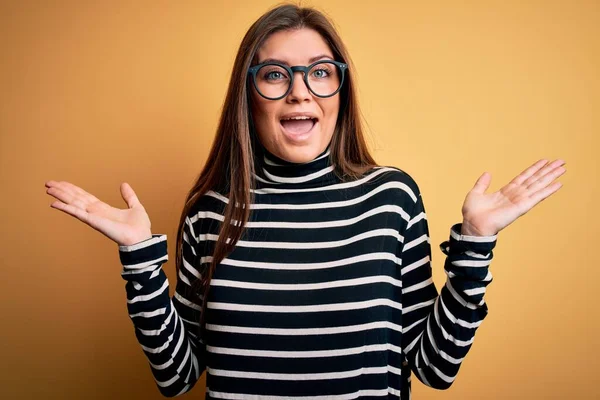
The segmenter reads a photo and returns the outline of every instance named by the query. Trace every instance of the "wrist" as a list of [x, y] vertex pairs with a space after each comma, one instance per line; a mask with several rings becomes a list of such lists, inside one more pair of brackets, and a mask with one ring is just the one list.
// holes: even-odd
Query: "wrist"
[[136, 245], [151, 239], [153, 238], [152, 232], [148, 232], [143, 234], [134, 236], [127, 239], [122, 243], [118, 244], [123, 247]]
[[493, 236], [497, 234], [497, 232], [492, 232], [492, 230], [488, 229], [481, 229], [474, 226], [468, 222], [464, 221], [463, 221], [461, 225], [461, 235], [470, 236]]

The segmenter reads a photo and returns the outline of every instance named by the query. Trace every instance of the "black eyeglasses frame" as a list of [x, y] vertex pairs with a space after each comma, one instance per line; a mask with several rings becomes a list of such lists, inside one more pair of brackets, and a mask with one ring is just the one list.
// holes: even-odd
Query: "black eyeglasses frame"
[[[343, 85], [345, 78], [345, 73], [348, 68], [347, 64], [341, 62], [328, 59], [323, 60], [319, 60], [307, 66], [290, 66], [277, 62], [272, 61], [251, 66], [248, 70], [248, 74], [251, 75], [253, 84], [258, 93], [264, 98], [270, 100], [279, 100], [287, 96], [290, 92], [293, 86], [295, 77], [295, 72], [303, 72], [303, 80], [306, 86], [312, 94], [313, 93], [316, 97], [325, 98], [332, 97], [340, 91]], [[263, 67], [268, 65], [275, 65], [284, 68], [289, 74], [291, 78], [288, 90], [281, 96], [275, 98], [267, 97], [260, 91], [256, 82], [256, 76], [258, 71]], [[341, 73], [341, 77], [340, 84], [337, 90], [331, 94], [323, 96], [318, 94], [313, 91], [308, 82], [308, 72], [315, 66], [323, 63], [332, 63], [340, 69]]]

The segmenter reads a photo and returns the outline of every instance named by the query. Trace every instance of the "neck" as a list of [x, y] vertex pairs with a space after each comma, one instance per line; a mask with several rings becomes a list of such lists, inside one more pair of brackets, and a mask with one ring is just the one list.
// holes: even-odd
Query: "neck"
[[256, 147], [255, 161], [256, 181], [258, 188], [272, 187], [289, 188], [312, 188], [321, 186], [334, 182], [335, 178], [334, 169], [330, 156], [330, 144], [325, 150], [310, 161], [302, 163], [295, 163], [279, 158], [267, 150], [262, 144], [258, 143]]

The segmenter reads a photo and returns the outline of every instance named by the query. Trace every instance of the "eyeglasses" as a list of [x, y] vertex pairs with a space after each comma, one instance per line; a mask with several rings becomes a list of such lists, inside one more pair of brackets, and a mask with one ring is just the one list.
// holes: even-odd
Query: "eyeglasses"
[[271, 100], [278, 100], [288, 95], [294, 83], [294, 73], [299, 71], [303, 73], [303, 80], [309, 90], [316, 96], [324, 98], [332, 96], [339, 92], [344, 82], [345, 72], [348, 68], [347, 64], [331, 60], [320, 60], [308, 66], [289, 66], [276, 62], [269, 62], [256, 65], [249, 68], [248, 72], [252, 77], [253, 84], [260, 95], [265, 98]]

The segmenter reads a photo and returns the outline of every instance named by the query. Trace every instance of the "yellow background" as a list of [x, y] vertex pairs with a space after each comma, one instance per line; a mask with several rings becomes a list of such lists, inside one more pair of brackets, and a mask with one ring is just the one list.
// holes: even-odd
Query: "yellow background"
[[[185, 194], [203, 165], [214, 134], [232, 63], [243, 34], [253, 21], [275, 3], [271, 1], [112, 1], [4, 1], [0, 7], [0, 152], [1, 224], [1, 397], [7, 399], [161, 399], [127, 316], [117, 245], [74, 218], [49, 207], [53, 199], [45, 193], [44, 182], [51, 179], [72, 181], [113, 206], [126, 207], [119, 194], [119, 183], [129, 181], [150, 214], [154, 233], [168, 233], [170, 260], [164, 267], [173, 283], [175, 231]], [[600, 1], [366, 1], [333, 0], [303, 3], [318, 6], [333, 18], [354, 59], [363, 109], [369, 125], [369, 142], [379, 163], [404, 168], [420, 184], [429, 218], [436, 285], [444, 284], [443, 255], [437, 245], [447, 238], [451, 224], [460, 221], [462, 200], [483, 171], [491, 172], [494, 192], [539, 158], [563, 158], [568, 162], [562, 189], [500, 233], [492, 268], [494, 279], [487, 296], [490, 311], [453, 386], [447, 391], [435, 391], [414, 380], [414, 399], [599, 399], [598, 283], [600, 275], [598, 198], [600, 103]], [[203, 398], [204, 381], [183, 398]]]

